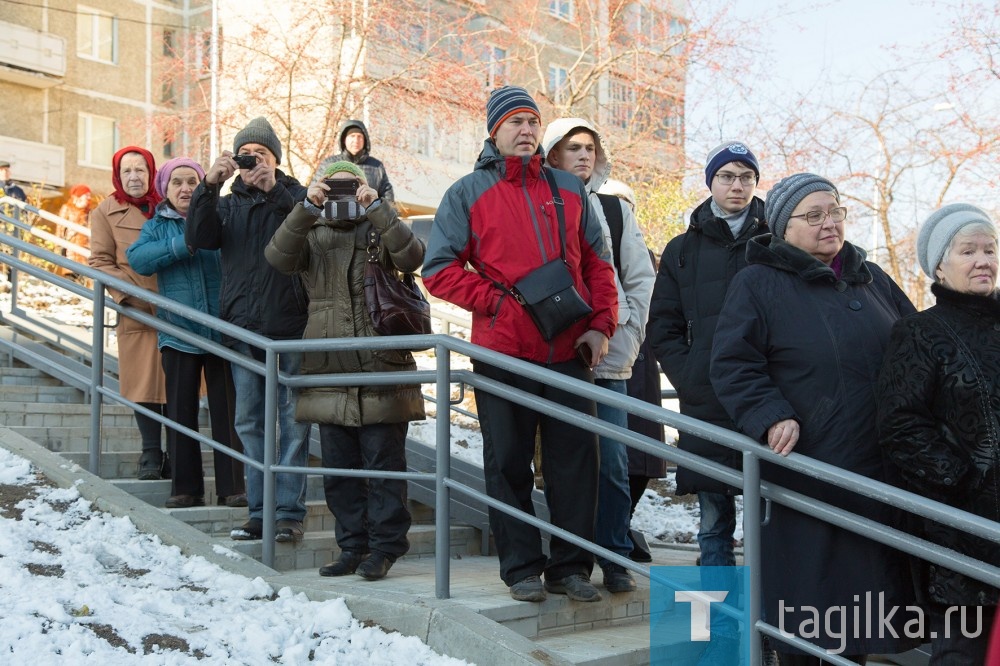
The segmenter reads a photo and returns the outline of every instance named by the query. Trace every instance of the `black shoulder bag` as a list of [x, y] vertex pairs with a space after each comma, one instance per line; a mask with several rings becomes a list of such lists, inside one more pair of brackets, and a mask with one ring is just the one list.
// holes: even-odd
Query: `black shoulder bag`
[[552, 192], [558, 218], [560, 241], [560, 257], [544, 264], [516, 282], [510, 292], [529, 314], [544, 339], [548, 341], [592, 313], [592, 309], [575, 288], [573, 279], [565, 260], [566, 231], [563, 203], [551, 173], [543, 168], [543, 172]]

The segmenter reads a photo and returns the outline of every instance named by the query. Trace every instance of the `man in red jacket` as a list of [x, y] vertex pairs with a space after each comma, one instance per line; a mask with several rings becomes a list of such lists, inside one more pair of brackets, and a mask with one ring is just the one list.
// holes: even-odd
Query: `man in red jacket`
[[[487, 104], [488, 138], [473, 172], [449, 187], [436, 214], [422, 272], [425, 286], [433, 295], [472, 311], [472, 342], [587, 382], [593, 382], [592, 368], [602, 362], [617, 324], [618, 299], [610, 250], [605, 247], [601, 227], [579, 177], [553, 169], [554, 185], [548, 183], [542, 165], [540, 113], [537, 105], [524, 88], [506, 86], [493, 91]], [[541, 427], [542, 469], [552, 524], [588, 540], [593, 541], [598, 474], [597, 435], [477, 388], [475, 393], [484, 443], [484, 473], [488, 495], [533, 515], [531, 496], [533, 485], [532, 462], [536, 430]], [[500, 560], [501, 576], [515, 600], [544, 601], [547, 591], [582, 601], [598, 601], [601, 595], [589, 580], [595, 559], [590, 552], [553, 537], [547, 561], [543, 553], [540, 530], [491, 508], [490, 520]], [[523, 306], [510, 293], [511, 287], [524, 276], [560, 255], [559, 206], [565, 221], [565, 260], [577, 291], [592, 308], [590, 315], [546, 341]], [[594, 402], [477, 360], [472, 367], [479, 374], [590, 415], [596, 415]]]

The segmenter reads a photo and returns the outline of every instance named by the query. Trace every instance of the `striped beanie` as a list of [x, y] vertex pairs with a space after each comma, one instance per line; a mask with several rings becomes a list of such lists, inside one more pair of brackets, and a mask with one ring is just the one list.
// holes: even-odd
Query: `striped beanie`
[[521, 87], [507, 85], [492, 91], [486, 105], [487, 117], [487, 129], [490, 137], [494, 137], [497, 129], [507, 118], [521, 112], [530, 112], [540, 118], [540, 111], [535, 101], [525, 89]]
[[769, 191], [765, 200], [765, 218], [774, 236], [783, 240], [790, 217], [798, 204], [807, 196], [815, 192], [832, 192], [839, 204], [840, 200], [839, 192], [832, 182], [820, 176], [809, 173], [799, 173], [787, 177], [779, 181]]
[[985, 212], [976, 206], [964, 203], [957, 203], [944, 206], [931, 214], [921, 227], [917, 239], [917, 255], [922, 270], [932, 279], [937, 280], [935, 273], [943, 258], [945, 253], [953, 238], [967, 225], [977, 223], [993, 224]]

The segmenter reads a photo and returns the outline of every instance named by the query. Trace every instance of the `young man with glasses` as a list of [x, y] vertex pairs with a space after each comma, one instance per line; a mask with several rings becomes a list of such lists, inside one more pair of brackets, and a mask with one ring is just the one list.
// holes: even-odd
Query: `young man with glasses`
[[[667, 243], [660, 262], [651, 302], [648, 332], [657, 361], [678, 394], [681, 413], [732, 430], [737, 430], [718, 400], [709, 380], [709, 364], [716, 322], [733, 276], [746, 266], [745, 249], [750, 238], [768, 231], [764, 217], [764, 202], [753, 195], [760, 175], [757, 158], [743, 142], [729, 141], [715, 148], [708, 155], [705, 173], [711, 196], [693, 211], [687, 231]], [[739, 489], [688, 469], [678, 468], [676, 476], [677, 495], [697, 493], [701, 516], [698, 537], [702, 566], [734, 566], [735, 496]], [[741, 469], [740, 453], [682, 431], [678, 444], [680, 448], [730, 468]], [[739, 639], [732, 624], [712, 633], [733, 640]]]

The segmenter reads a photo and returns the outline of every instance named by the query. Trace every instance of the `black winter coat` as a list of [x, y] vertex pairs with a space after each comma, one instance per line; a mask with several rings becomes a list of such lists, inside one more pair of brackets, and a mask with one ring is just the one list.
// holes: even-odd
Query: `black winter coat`
[[[753, 239], [746, 248], [749, 266], [735, 277], [717, 324], [711, 368], [712, 382], [720, 401], [742, 432], [763, 443], [769, 426], [782, 419], [796, 419], [802, 428], [795, 452], [880, 481], [889, 481], [876, 433], [876, 382], [893, 323], [914, 309], [900, 289], [877, 265], [865, 261], [864, 253], [847, 242], [839, 254], [842, 270], [839, 280], [833, 269], [801, 250], [769, 235]], [[812, 617], [802, 606], [815, 607], [824, 618], [828, 609], [843, 606], [849, 609], [861, 606], [869, 592], [877, 606], [880, 592], [887, 607], [914, 604], [913, 582], [907, 561], [896, 550], [773, 502], [769, 521], [761, 530], [764, 615], [769, 622], [795, 628]], [[898, 524], [897, 512], [886, 505], [766, 462], [761, 465], [762, 479], [889, 525]], [[911, 617], [900, 609], [892, 622], [900, 638], [865, 636], [865, 611], [860, 612], [861, 626], [853, 627], [853, 612], [848, 613], [844, 654], [894, 653], [911, 648], [920, 641], [906, 639], [902, 627]], [[841, 648], [838, 636], [823, 631], [811, 640], [825, 648]]]
[[[900, 321], [894, 326], [879, 381], [879, 428], [882, 445], [890, 460], [897, 466], [911, 491], [995, 521], [1000, 521], [1000, 337], [1000, 295], [984, 296], [958, 293], [936, 283], [932, 287], [938, 305]], [[933, 565], [927, 567], [929, 596], [933, 601], [950, 605], [997, 605], [998, 589], [947, 569]], [[927, 519], [921, 526], [923, 537], [962, 553], [1000, 567], [1000, 546]]]
[[299, 275], [284, 275], [275, 269], [265, 260], [264, 249], [295, 203], [304, 200], [307, 191], [297, 180], [276, 169], [276, 184], [268, 193], [247, 186], [238, 175], [229, 194], [220, 198], [220, 187], [202, 181], [193, 193], [185, 229], [185, 242], [191, 247], [221, 250], [222, 280], [220, 294], [220, 318], [245, 329], [275, 339], [301, 339], [307, 319], [308, 299]]
[[[688, 231], [668, 242], [660, 262], [651, 302], [648, 332], [656, 358], [673, 387], [678, 393], [681, 413], [735, 431], [734, 425], [717, 399], [709, 378], [709, 365], [717, 319], [730, 284], [737, 272], [746, 266], [745, 248], [750, 238], [767, 232], [762, 201], [754, 196], [748, 214], [748, 221], [739, 237], [734, 238], [727, 222], [712, 213], [710, 197], [692, 212]], [[742, 469], [739, 452], [683, 432], [679, 436], [678, 446], [683, 450], [705, 457], [732, 468]], [[676, 477], [677, 493], [682, 495], [703, 491], [736, 494], [738, 490], [719, 481], [680, 467]]]

